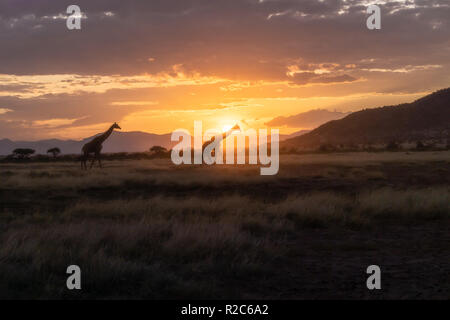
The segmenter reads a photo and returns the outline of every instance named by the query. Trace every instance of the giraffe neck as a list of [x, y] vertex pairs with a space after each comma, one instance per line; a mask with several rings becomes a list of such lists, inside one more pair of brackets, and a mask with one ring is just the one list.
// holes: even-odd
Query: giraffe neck
[[230, 130], [224, 133], [223, 132], [222, 138], [225, 139], [231, 134], [232, 134], [233, 130], [234, 131], [236, 130], [231, 129]]
[[[230, 129], [230, 130], [222, 134], [222, 138], [221, 141], [225, 140], [233, 131], [236, 131], [232, 129]], [[216, 136], [215, 138], [215, 136], [211, 138], [211, 139], [204, 143], [202, 147], [204, 148], [214, 141], [215, 141]]]
[[112, 133], [114, 129], [112, 125], [107, 131], [100, 136], [100, 140], [102, 144]]

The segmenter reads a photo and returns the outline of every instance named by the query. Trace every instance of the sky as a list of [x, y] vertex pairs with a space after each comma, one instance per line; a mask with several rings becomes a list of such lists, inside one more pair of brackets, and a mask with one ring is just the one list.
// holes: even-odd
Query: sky
[[[240, 121], [254, 128], [263, 128], [275, 118], [281, 134], [309, 128], [306, 123], [292, 124], [293, 115], [317, 109], [345, 113], [362, 109], [408, 102], [442, 88], [450, 87], [450, 0], [401, 0], [381, 1], [353, 0], [141, 0], [0, 0], [0, 139], [31, 140], [54, 138], [81, 139], [106, 130], [113, 122], [118, 122], [124, 131], [141, 131], [162, 134], [181, 128], [191, 130], [195, 120], [202, 120], [204, 128], [222, 129]], [[81, 30], [69, 30], [66, 26], [67, 6], [77, 4], [82, 10]], [[374, 3], [381, 7], [381, 30], [369, 30], [366, 26], [367, 6]], [[279, 119], [291, 119], [288, 124]]]

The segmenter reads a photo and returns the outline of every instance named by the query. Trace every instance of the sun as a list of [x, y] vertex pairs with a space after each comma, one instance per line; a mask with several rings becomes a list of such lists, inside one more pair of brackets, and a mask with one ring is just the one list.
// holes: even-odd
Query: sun
[[234, 125], [226, 124], [228, 125], [225, 125], [222, 127], [222, 131], [225, 132], [229, 131], [233, 126]]

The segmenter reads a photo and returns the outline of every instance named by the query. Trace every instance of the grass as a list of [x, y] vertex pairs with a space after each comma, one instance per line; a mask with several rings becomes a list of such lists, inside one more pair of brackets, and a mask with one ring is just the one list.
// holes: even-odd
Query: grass
[[[439, 267], [425, 283], [417, 282], [411, 296], [420, 291], [428, 297], [446, 298], [444, 289], [430, 290], [431, 283], [442, 285], [448, 260], [442, 253], [441, 239], [434, 238], [446, 234], [450, 217], [450, 192], [447, 154], [424, 153], [403, 156], [396, 153], [382, 156], [362, 155], [358, 162], [354, 155], [316, 156], [282, 158], [279, 176], [261, 177], [258, 168], [247, 166], [177, 167], [164, 160], [122, 161], [106, 162], [107, 168], [83, 172], [70, 163], [10, 164], [0, 170], [0, 298], [173, 298], [233, 298], [316, 297], [337, 298], [360, 297], [367, 294], [363, 283], [356, 282], [355, 274], [367, 262], [388, 259], [389, 266], [424, 277], [421, 272], [398, 261], [415, 261], [419, 258]], [[66, 269], [69, 264], [79, 264], [83, 273], [82, 291], [68, 291], [65, 287]], [[385, 291], [383, 297], [407, 297], [411, 288], [399, 281], [404, 291]], [[333, 281], [327, 278], [329, 274], [335, 274]]]

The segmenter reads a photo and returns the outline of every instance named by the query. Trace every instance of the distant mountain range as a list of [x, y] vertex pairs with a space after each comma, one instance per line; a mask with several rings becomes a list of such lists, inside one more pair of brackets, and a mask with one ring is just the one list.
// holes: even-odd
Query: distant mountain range
[[[102, 152], [106, 153], [127, 152], [139, 152], [148, 151], [151, 147], [156, 145], [171, 149], [177, 142], [171, 142], [171, 134], [163, 134], [161, 135], [136, 131], [137, 132], [128, 132], [114, 131], [110, 137], [104, 142]], [[0, 140], [0, 155], [6, 155], [11, 154], [14, 149], [19, 148], [30, 148], [35, 150], [37, 154], [45, 154], [51, 148], [58, 147], [63, 154], [79, 154], [83, 145], [96, 136], [93, 136], [79, 141], [75, 140], [65, 140], [53, 139], [34, 141], [14, 141], [7, 139]], [[280, 140], [292, 138], [310, 132], [307, 130], [302, 130], [289, 135], [280, 135]]]
[[313, 149], [325, 144], [337, 145], [354, 144], [370, 144], [398, 142], [396, 143], [411, 141], [430, 140], [448, 143], [450, 131], [450, 87], [426, 96], [411, 103], [407, 103], [394, 106], [388, 106], [354, 112], [342, 119], [328, 122], [306, 134], [285, 141], [280, 145], [288, 148]]
[[[121, 152], [137, 152], [148, 151], [151, 146], [158, 145], [170, 149], [173, 144], [170, 140], [171, 134], [164, 134], [160, 135], [142, 132], [126, 132], [114, 131], [107, 141], [104, 142], [102, 152], [108, 153]], [[79, 154], [83, 145], [89, 141], [95, 136], [78, 141], [74, 140], [64, 140], [54, 139], [34, 141], [12, 141], [8, 139], [0, 140], [0, 154], [3, 155], [11, 154], [13, 149], [20, 148], [30, 148], [35, 150], [37, 154], [45, 154], [48, 149], [55, 147], [60, 148], [63, 154]]]

